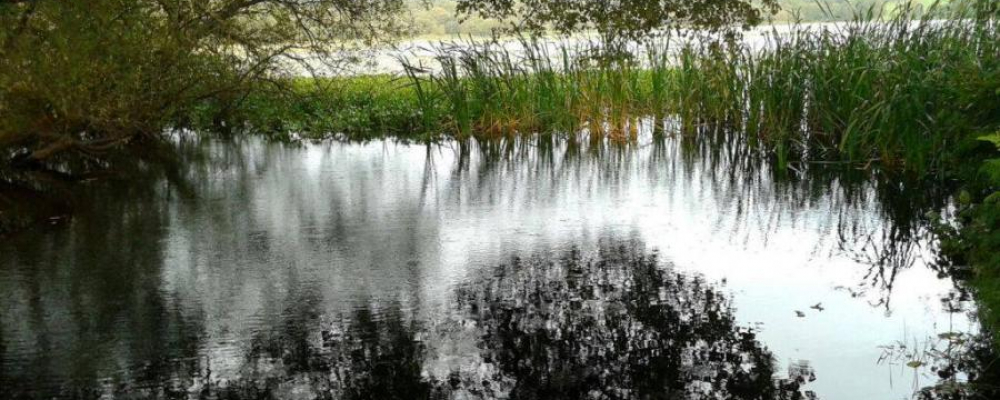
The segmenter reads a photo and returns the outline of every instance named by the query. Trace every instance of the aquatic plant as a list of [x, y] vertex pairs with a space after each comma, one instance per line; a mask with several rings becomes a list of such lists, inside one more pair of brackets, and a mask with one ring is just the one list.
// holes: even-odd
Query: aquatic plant
[[[1000, 327], [1000, 254], [997, 250], [1000, 246], [1000, 198], [1000, 158], [991, 158], [983, 162], [977, 170], [978, 174], [976, 179], [970, 179], [957, 197], [958, 210], [953, 221], [940, 224], [936, 230], [942, 238], [942, 253], [943, 263], [953, 270], [966, 273], [966, 279], [974, 290], [981, 305], [979, 314], [985, 326], [992, 332], [995, 343], [1000, 347], [1000, 336], [995, 335]], [[1000, 149], [1000, 132], [979, 138], [984, 142], [989, 142], [994, 149], [994, 157]]]
[[625, 54], [608, 54], [601, 43], [561, 41], [556, 59], [538, 39], [520, 39], [521, 55], [512, 54], [510, 43], [472, 43], [439, 49], [440, 72], [425, 77], [439, 86], [450, 114], [445, 125], [455, 137], [495, 137], [499, 132], [524, 134], [553, 133], [574, 136], [579, 128], [596, 137], [620, 141], [634, 138], [637, 118], [653, 115], [659, 123], [669, 116], [681, 120], [681, 133], [694, 134], [707, 125], [727, 131], [730, 140], [741, 141], [772, 154], [781, 166], [821, 159], [838, 159], [868, 164], [876, 162], [896, 168], [918, 171], [936, 170], [959, 142], [971, 140], [970, 132], [998, 117], [981, 112], [982, 100], [997, 100], [981, 93], [983, 80], [995, 75], [1000, 66], [1000, 41], [993, 10], [979, 1], [946, 8], [900, 7], [888, 15], [873, 7], [859, 11], [851, 22], [831, 27], [796, 24], [766, 34], [766, 47], [756, 50], [747, 41], [705, 40], [647, 42]]
[[[845, 161], [867, 166], [877, 163], [893, 169], [939, 173], [950, 169], [964, 143], [971, 142], [982, 128], [997, 123], [1000, 108], [996, 87], [1000, 77], [1000, 33], [997, 28], [996, 9], [984, 0], [976, 0], [947, 7], [901, 7], [888, 14], [873, 7], [858, 11], [853, 21], [829, 26], [794, 24], [761, 33], [763, 41], [734, 41], [719, 37], [664, 36], [611, 54], [602, 42], [570, 37], [554, 41], [531, 37], [439, 44], [433, 48], [435, 62], [430, 65], [403, 63], [404, 76], [336, 78], [323, 82], [324, 89], [310, 89], [305, 81], [296, 85], [293, 101], [267, 94], [252, 98], [246, 114], [254, 127], [290, 129], [303, 136], [361, 139], [387, 135], [407, 139], [468, 138], [487, 139], [547, 134], [571, 139], [584, 134], [593, 140], [630, 141], [636, 138], [640, 119], [652, 118], [659, 134], [681, 134], [696, 137], [723, 132], [721, 140], [737, 143], [774, 158], [780, 167], [818, 161]], [[676, 122], [671, 133], [663, 129], [666, 121]]]

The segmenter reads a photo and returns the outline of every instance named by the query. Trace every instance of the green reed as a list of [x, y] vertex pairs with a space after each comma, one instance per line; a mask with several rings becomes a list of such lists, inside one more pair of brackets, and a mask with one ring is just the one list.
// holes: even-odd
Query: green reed
[[824, 29], [802, 24], [773, 29], [762, 49], [753, 49], [749, 41], [701, 40], [678, 45], [668, 39], [646, 43], [631, 54], [603, 55], [601, 43], [564, 41], [559, 45], [546, 45], [535, 39], [522, 38], [518, 47], [489, 43], [469, 43], [438, 51], [439, 72], [409, 77], [415, 87], [430, 86], [440, 96], [428, 96], [442, 101], [441, 133], [461, 138], [543, 134], [575, 136], [585, 131], [594, 139], [633, 140], [640, 118], [677, 119], [682, 127], [677, 134], [697, 134], [709, 126], [724, 130], [734, 139], [772, 154], [781, 165], [820, 158], [882, 164], [916, 170], [939, 168], [941, 157], [978, 126], [996, 122], [967, 118], [976, 100], [990, 95], [968, 83], [995, 75], [1000, 61], [995, 6], [984, 0], [960, 5], [922, 9], [903, 7], [886, 16], [873, 8], [858, 11], [854, 20]]
[[[793, 154], [809, 159], [825, 155], [853, 161], [876, 162], [921, 171], [939, 167], [940, 157], [982, 126], [997, 123], [998, 115], [976, 121], [967, 118], [981, 104], [970, 104], [969, 100], [983, 96], [982, 88], [970, 88], [964, 81], [994, 75], [1000, 66], [999, 39], [995, 18], [970, 18], [977, 15], [967, 8], [941, 9], [936, 6], [927, 11], [904, 7], [891, 17], [880, 15], [873, 8], [858, 14], [854, 20], [833, 29], [818, 30], [795, 24], [787, 34], [777, 35], [768, 50], [757, 52], [744, 49], [706, 57], [723, 59], [735, 69], [715, 68], [697, 75], [706, 80], [721, 77], [733, 81], [732, 87], [744, 86], [746, 125], [736, 131], [770, 147], [781, 160]], [[726, 118], [725, 109], [733, 107], [713, 96], [699, 97], [702, 115]]]
[[554, 43], [524, 36], [514, 45], [488, 41], [437, 47], [434, 68], [403, 62], [405, 75], [293, 81], [288, 90], [251, 95], [243, 111], [253, 128], [277, 132], [293, 131], [308, 137], [344, 137], [356, 139], [390, 136], [408, 139], [521, 137], [532, 135], [630, 142], [636, 138], [640, 120], [656, 120], [654, 134], [705, 136], [738, 144], [774, 158], [780, 167], [819, 160], [835, 160], [917, 171], [945, 170], [959, 158], [955, 153], [979, 133], [1000, 126], [1000, 35], [996, 1], [976, 0], [927, 9], [902, 8], [887, 16], [872, 7], [858, 12], [854, 20], [824, 28], [802, 24], [771, 28], [764, 45], [748, 40], [662, 38], [628, 48], [630, 52], [609, 54], [601, 43], [569, 38]]

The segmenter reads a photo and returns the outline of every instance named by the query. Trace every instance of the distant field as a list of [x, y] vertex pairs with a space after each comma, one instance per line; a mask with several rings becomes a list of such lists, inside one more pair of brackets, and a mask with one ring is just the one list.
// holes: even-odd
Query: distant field
[[[416, 37], [433, 38], [450, 37], [456, 35], [489, 35], [492, 29], [498, 26], [498, 22], [474, 18], [460, 22], [455, 16], [455, 0], [431, 0], [429, 7], [420, 0], [410, 0], [410, 18], [413, 23], [412, 35]], [[780, 0], [782, 10], [771, 19], [775, 22], [788, 22], [798, 19], [807, 22], [845, 20], [850, 18], [856, 11], [877, 5], [889, 13], [909, 0], [818, 0]], [[913, 3], [926, 7], [933, 5], [936, 0], [913, 0]], [[945, 0], [941, 3], [946, 3], [950, 0]]]

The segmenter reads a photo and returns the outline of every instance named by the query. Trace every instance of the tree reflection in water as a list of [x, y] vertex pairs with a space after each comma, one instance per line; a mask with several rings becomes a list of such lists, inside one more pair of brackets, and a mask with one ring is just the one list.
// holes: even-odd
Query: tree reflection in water
[[389, 310], [379, 320], [367, 309], [357, 310], [350, 328], [343, 338], [338, 340], [335, 333], [326, 334], [324, 344], [330, 349], [334, 368], [331, 377], [334, 383], [331, 393], [335, 398], [352, 399], [419, 399], [430, 398], [431, 386], [421, 375], [423, 346], [418, 340], [414, 324], [405, 322], [397, 306]]
[[503, 378], [486, 387], [509, 382], [509, 397], [524, 399], [713, 399], [717, 398], [740, 399], [799, 398], [796, 383], [783, 382], [790, 391], [779, 390], [771, 379], [774, 372], [770, 353], [757, 341], [753, 332], [736, 324], [731, 306], [719, 290], [697, 278], [662, 269], [655, 254], [644, 254], [638, 244], [604, 244], [595, 259], [588, 259], [577, 250], [556, 261], [536, 257], [515, 260], [496, 269], [487, 283], [467, 285], [459, 290], [458, 303], [480, 329], [485, 361], [496, 363]]
[[431, 341], [460, 341], [456, 330], [444, 325], [423, 327], [397, 302], [375, 306], [367, 303], [342, 320], [323, 323], [317, 294], [307, 288], [300, 291], [296, 309], [282, 311], [283, 322], [271, 332], [259, 332], [252, 341], [237, 380], [216, 379], [203, 367], [199, 377], [168, 382], [156, 389], [118, 388], [115, 397], [215, 398], [376, 399], [782, 399], [815, 398], [800, 387], [815, 378], [811, 371], [791, 375], [799, 380], [775, 381], [772, 356], [749, 329], [739, 327], [733, 317], [732, 306], [720, 290], [701, 280], [665, 268], [654, 253], [645, 253], [640, 244], [605, 241], [592, 258], [575, 249], [557, 260], [540, 256], [517, 258], [459, 286], [447, 318], [471, 331], [479, 365], [437, 374], [428, 367]]
[[[584, 398], [757, 399], [809, 397], [795, 382], [773, 383], [769, 352], [745, 329], [733, 322], [732, 304], [711, 284], [659, 267], [655, 256], [643, 252], [640, 246], [607, 243], [596, 253], [576, 252], [554, 259], [540, 251], [476, 276], [445, 295], [456, 308], [445, 313], [463, 337], [428, 319], [419, 281], [437, 279], [433, 267], [400, 270], [411, 257], [434, 267], [443, 258], [432, 249], [452, 226], [437, 222], [436, 213], [462, 216], [472, 205], [499, 210], [516, 200], [543, 213], [579, 198], [607, 201], [606, 207], [626, 207], [604, 191], [657, 181], [690, 204], [706, 205], [714, 217], [706, 221], [739, 241], [758, 232], [765, 236], [785, 224], [812, 223], [810, 230], [835, 233], [839, 251], [852, 251], [871, 268], [859, 290], [869, 288], [887, 309], [897, 272], [913, 267], [926, 212], [940, 208], [941, 197], [919, 185], [892, 186], [866, 172], [813, 167], [782, 175], [737, 154], [717, 153], [679, 141], [660, 141], [638, 149], [516, 142], [514, 147], [482, 146], [483, 156], [467, 148], [456, 163], [455, 176], [441, 184], [428, 155], [419, 200], [405, 190], [378, 195], [391, 183], [354, 188], [339, 180], [293, 175], [304, 152], [265, 144], [253, 139], [233, 146], [213, 144], [205, 149], [214, 162], [184, 162], [177, 184], [153, 179], [133, 189], [93, 190], [94, 210], [79, 214], [68, 228], [45, 234], [30, 234], [4, 244], [0, 260], [4, 329], [0, 329], [0, 398], [100, 397], [131, 398]], [[462, 342], [473, 367], [453, 369], [435, 352], [445, 342]], [[970, 352], [980, 361], [956, 363], [954, 368], [980, 380], [994, 383], [996, 374], [971, 372], [1000, 365]], [[382, 168], [335, 168], [365, 182], [383, 182]], [[331, 284], [357, 274], [376, 284], [344, 295], [350, 284]], [[590, 241], [566, 237], [554, 247], [577, 243], [590, 251]], [[176, 196], [190, 191], [206, 201], [179, 201]], [[351, 163], [328, 149], [318, 152], [339, 163]], [[962, 398], [937, 390], [927, 398]], [[366, 296], [375, 301], [344, 312]], [[881, 218], [856, 218], [873, 208]], [[359, 155], [357, 165], [379, 164]], [[253, 302], [245, 307], [227, 307], [237, 301]], [[448, 265], [465, 274], [469, 265]], [[968, 398], [997, 399], [992, 393]], [[124, 245], [108, 252], [108, 242]], [[259, 293], [235, 298], [232, 293]], [[812, 209], [817, 216], [801, 220]]]

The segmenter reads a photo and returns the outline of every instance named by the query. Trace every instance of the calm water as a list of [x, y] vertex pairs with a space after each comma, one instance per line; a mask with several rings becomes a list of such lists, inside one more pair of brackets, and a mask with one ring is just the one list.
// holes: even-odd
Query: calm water
[[925, 349], [946, 332], [976, 332], [954, 283], [933, 269], [934, 242], [917, 221], [925, 211], [946, 205], [931, 189], [883, 182], [865, 174], [816, 165], [783, 176], [724, 149], [706, 150], [674, 140], [645, 141], [627, 148], [561, 145], [543, 141], [489, 146], [412, 146], [389, 143], [284, 145], [250, 140], [235, 144], [184, 142], [187, 163], [171, 179], [135, 187], [94, 182], [85, 207], [69, 222], [20, 234], [0, 243], [0, 396], [375, 398], [739, 398], [902, 399], [938, 380], [929, 367], [907, 368], [914, 357], [890, 349]]

